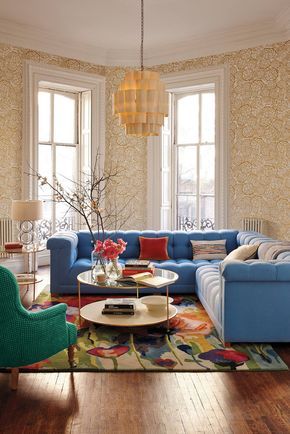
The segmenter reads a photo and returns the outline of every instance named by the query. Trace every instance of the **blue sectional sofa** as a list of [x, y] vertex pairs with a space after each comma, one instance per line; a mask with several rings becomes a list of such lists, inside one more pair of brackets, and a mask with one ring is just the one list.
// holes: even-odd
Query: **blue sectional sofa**
[[[121, 238], [128, 243], [126, 250], [120, 257], [121, 263], [128, 259], [139, 257], [139, 236], [152, 237], [168, 237], [168, 254], [171, 259], [164, 261], [154, 261], [156, 267], [178, 272], [179, 278], [175, 284], [170, 286], [170, 293], [197, 294], [212, 320], [223, 342], [290, 342], [290, 244], [279, 242], [256, 232], [241, 232], [234, 230], [206, 231], [187, 232], [177, 231], [132, 231], [106, 232], [105, 236], [115, 240]], [[91, 239], [88, 231], [57, 233], [48, 240], [47, 246], [51, 253], [51, 291], [55, 293], [77, 293], [77, 275], [82, 272], [91, 268]], [[190, 240], [221, 240], [226, 240], [227, 254], [242, 244], [260, 244], [257, 260], [244, 261], [192, 260], [192, 248]], [[104, 293], [104, 288], [83, 286], [82, 293]], [[143, 289], [143, 293], [152, 292], [152, 288]], [[119, 292], [111, 288], [110, 293]]]

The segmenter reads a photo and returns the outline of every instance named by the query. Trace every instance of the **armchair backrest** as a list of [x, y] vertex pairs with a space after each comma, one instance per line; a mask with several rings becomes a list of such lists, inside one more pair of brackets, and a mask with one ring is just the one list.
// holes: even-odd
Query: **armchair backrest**
[[20, 298], [18, 285], [13, 273], [6, 268], [0, 265], [0, 324], [3, 324], [9, 321], [13, 316], [15, 319], [15, 313], [20, 310], [24, 310], [21, 303]]

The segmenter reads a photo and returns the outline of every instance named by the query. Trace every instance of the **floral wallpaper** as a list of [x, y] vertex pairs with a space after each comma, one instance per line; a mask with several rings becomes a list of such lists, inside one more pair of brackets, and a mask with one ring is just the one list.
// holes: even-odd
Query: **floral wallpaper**
[[[106, 163], [108, 167], [112, 162], [120, 167], [120, 175], [116, 182], [115, 189], [110, 193], [111, 200], [117, 208], [123, 212], [123, 228], [143, 228], [146, 224], [146, 178], [147, 174], [146, 151], [146, 140], [126, 137], [116, 118], [112, 116], [112, 104], [111, 99], [112, 89], [116, 88], [124, 73], [124, 69], [111, 69], [72, 59], [64, 58], [40, 52], [0, 44], [0, 159], [1, 163], [0, 180], [0, 217], [6, 217], [10, 215], [11, 199], [21, 199], [22, 134], [23, 76], [23, 60], [29, 60], [94, 74], [107, 75], [108, 81], [106, 85], [107, 98], [106, 117]], [[122, 209], [126, 206], [126, 211]]]
[[[280, 239], [290, 239], [290, 147], [287, 135], [287, 56], [289, 56], [289, 41], [262, 47], [252, 48], [224, 54], [211, 56], [157, 66], [155, 69], [165, 73], [170, 72], [200, 69], [210, 66], [228, 64], [230, 73], [230, 118], [229, 153], [230, 157], [229, 180], [229, 227], [241, 228], [242, 218], [250, 216], [260, 217], [266, 220], [267, 224], [266, 232], [271, 236]], [[21, 198], [22, 118], [23, 90], [23, 60], [28, 59], [43, 63], [52, 64], [71, 69], [105, 75], [107, 99], [106, 115], [106, 165], [117, 163], [122, 170], [112, 194], [120, 210], [123, 206], [127, 209], [124, 228], [139, 229], [146, 229], [147, 152], [145, 139], [127, 137], [111, 111], [111, 95], [123, 77], [125, 68], [105, 67], [35, 51], [0, 44], [0, 159], [1, 163], [0, 180], [0, 216], [9, 215], [11, 199]]]
[[243, 217], [256, 217], [265, 219], [265, 232], [277, 239], [290, 239], [290, 155], [289, 128], [287, 131], [287, 113], [289, 97], [287, 90], [287, 59], [289, 59], [289, 41], [268, 46], [246, 49], [240, 51], [179, 62], [159, 66], [155, 68], [164, 73], [199, 69], [210, 66], [229, 65], [230, 76], [229, 157], [230, 162], [229, 175], [229, 227], [241, 229]]

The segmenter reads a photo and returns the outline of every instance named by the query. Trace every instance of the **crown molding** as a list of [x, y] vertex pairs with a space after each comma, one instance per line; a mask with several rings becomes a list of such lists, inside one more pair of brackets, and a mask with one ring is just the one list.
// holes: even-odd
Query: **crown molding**
[[248, 26], [243, 26], [230, 29], [224, 32], [217, 32], [202, 36], [170, 46], [163, 46], [162, 51], [155, 49], [148, 51], [145, 60], [147, 65], [154, 65], [167, 63], [170, 56], [172, 61], [179, 61], [223, 53], [270, 44], [287, 40], [287, 33], [285, 28], [281, 26], [275, 21], [268, 21], [259, 24]]
[[[221, 32], [216, 32], [193, 38], [189, 40], [174, 44], [145, 50], [144, 60], [146, 66], [151, 66], [216, 54], [284, 41], [290, 38], [290, 7], [271, 21], [257, 23], [253, 25], [237, 27]], [[59, 40], [55, 35], [32, 26], [28, 26], [11, 22], [6, 20], [0, 20], [0, 42], [29, 49], [36, 50], [106, 66], [138, 66], [139, 56], [138, 49], [132, 50], [105, 49], [92, 45], [88, 45], [69, 40]]]
[[51, 33], [32, 26], [24, 25], [1, 19], [0, 20], [0, 42], [19, 47], [46, 52], [51, 54], [74, 58], [82, 61], [96, 63], [99, 65], [106, 65], [106, 50], [95, 46], [82, 44], [75, 41], [62, 39], [61, 40]]

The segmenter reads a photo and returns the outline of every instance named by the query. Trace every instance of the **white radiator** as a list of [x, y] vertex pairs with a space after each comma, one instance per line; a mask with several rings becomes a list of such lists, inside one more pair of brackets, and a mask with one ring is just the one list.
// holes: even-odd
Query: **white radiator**
[[[11, 219], [7, 218], [0, 218], [0, 246], [4, 246], [5, 243], [13, 241], [13, 224]], [[0, 258], [8, 257], [7, 253], [0, 252]]]
[[246, 231], [253, 231], [261, 233], [263, 233], [264, 220], [260, 218], [248, 217], [247, 217], [243, 219], [243, 230]]

